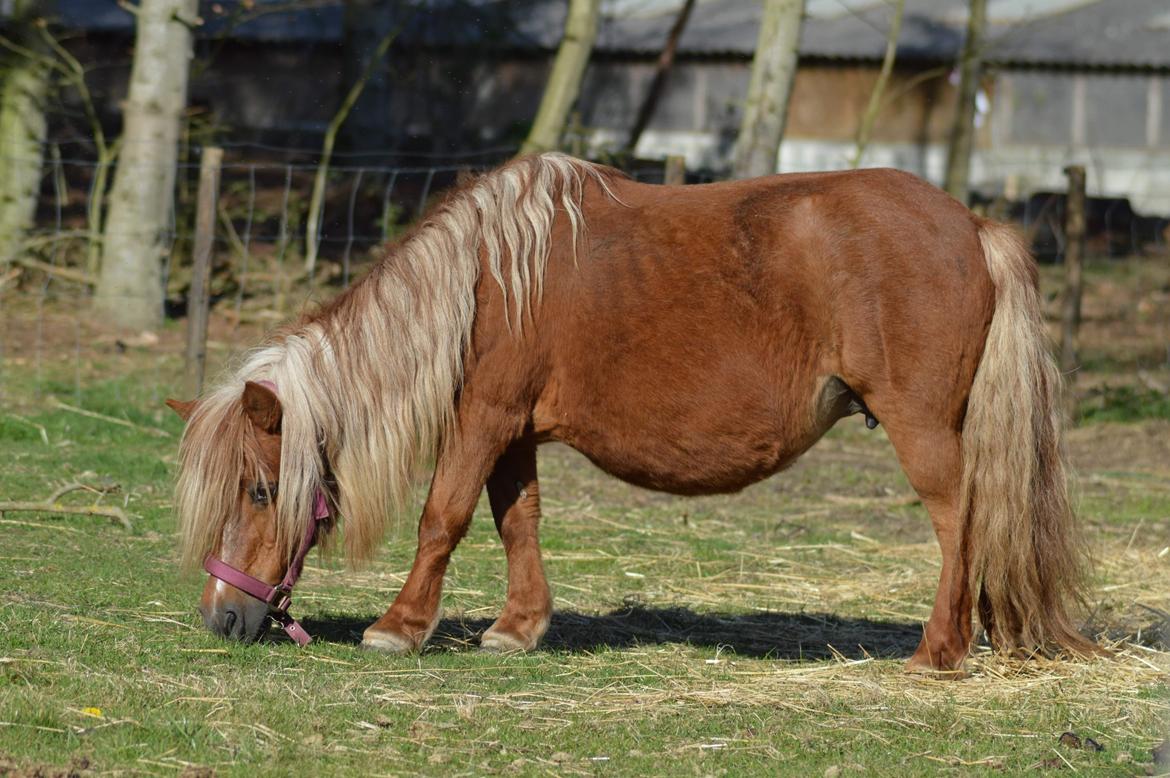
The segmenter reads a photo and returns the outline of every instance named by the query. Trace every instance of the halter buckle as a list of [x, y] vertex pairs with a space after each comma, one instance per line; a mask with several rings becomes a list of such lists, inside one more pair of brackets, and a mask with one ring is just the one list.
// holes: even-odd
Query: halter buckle
[[273, 588], [271, 597], [269, 599], [268, 604], [270, 611], [278, 613], [286, 613], [291, 605], [291, 587], [280, 585]]

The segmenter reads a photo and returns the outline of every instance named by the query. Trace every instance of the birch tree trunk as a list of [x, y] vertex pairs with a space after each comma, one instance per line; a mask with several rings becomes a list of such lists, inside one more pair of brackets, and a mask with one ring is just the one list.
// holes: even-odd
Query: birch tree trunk
[[771, 174], [777, 171], [779, 149], [785, 126], [788, 104], [797, 66], [800, 35], [805, 0], [765, 0], [761, 24], [741, 127], [736, 146], [732, 173], [733, 177], [739, 179]]
[[101, 270], [95, 300], [96, 308], [114, 324], [124, 328], [149, 329], [161, 325], [163, 304], [161, 259], [169, 247], [163, 240], [172, 206], [181, 115], [185, 107], [191, 44], [190, 26], [196, 21], [197, 0], [141, 0], [137, 9], [137, 33], [129, 90], [123, 113], [123, 143], [111, 193], [104, 233]]
[[961, 56], [959, 92], [955, 118], [950, 137], [944, 187], [947, 192], [965, 204], [969, 201], [969, 173], [973, 142], [976, 99], [981, 73], [983, 36], [986, 22], [986, 0], [970, 0], [969, 16], [965, 40]]
[[8, 23], [14, 42], [33, 56], [7, 51], [3, 59], [3, 84], [0, 88], [0, 270], [22, 252], [25, 237], [33, 225], [39, 192], [46, 134], [45, 103], [49, 85], [49, 67], [43, 57], [50, 56], [35, 26], [44, 4], [31, 0], [16, 0]]
[[600, 0], [570, 0], [564, 35], [557, 53], [536, 118], [528, 136], [520, 150], [521, 154], [547, 151], [558, 148], [570, 110], [577, 98], [596, 36], [600, 13]]

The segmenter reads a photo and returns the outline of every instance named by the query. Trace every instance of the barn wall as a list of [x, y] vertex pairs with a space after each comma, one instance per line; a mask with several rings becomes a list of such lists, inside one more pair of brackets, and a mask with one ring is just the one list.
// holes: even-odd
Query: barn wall
[[1007, 69], [997, 76], [998, 90], [992, 115], [992, 143], [977, 155], [975, 181], [989, 191], [1025, 194], [1039, 190], [1059, 190], [1065, 187], [1063, 168], [1073, 163], [1086, 166], [1089, 194], [1101, 197], [1128, 197], [1139, 212], [1170, 214], [1170, 76], [1156, 73], [1111, 73]]
[[544, 58], [489, 61], [480, 56], [428, 53], [424, 55], [402, 55], [394, 61], [395, 76], [385, 120], [393, 130], [393, 143], [419, 149], [461, 151], [489, 146], [519, 146], [539, 105], [550, 61]]
[[999, 145], [1072, 146], [1125, 149], [1170, 148], [1170, 77], [1161, 74], [1007, 70], [999, 75], [1002, 94], [996, 106], [995, 137]]
[[[737, 132], [750, 74], [750, 63], [737, 61], [683, 61], [674, 66], [649, 128], [661, 132]], [[788, 115], [787, 137], [852, 142], [878, 77], [877, 65], [804, 64], [798, 69]], [[874, 141], [928, 143], [945, 139], [952, 114], [956, 91], [942, 72], [926, 78], [913, 68], [894, 71], [887, 87], [885, 105], [875, 126]], [[615, 133], [628, 130], [650, 84], [654, 70], [652, 63], [593, 62], [583, 85], [581, 103], [584, 123], [589, 127]]]
[[207, 110], [207, 120], [227, 133], [248, 136], [285, 133], [307, 140], [322, 133], [337, 109], [346, 86], [341, 83], [337, 48], [323, 46], [300, 48], [269, 46], [233, 46], [222, 49], [206, 68], [194, 68], [189, 93], [189, 105]]
[[[879, 67], [866, 65], [808, 65], [799, 70], [789, 111], [788, 136], [795, 139], [815, 139], [853, 142], [879, 75]], [[882, 107], [873, 129], [872, 140], [876, 142], [924, 144], [944, 141], [949, 133], [957, 91], [949, 82], [945, 72], [930, 73], [914, 69], [895, 69], [886, 86]]]
[[[189, 114], [197, 126], [214, 128], [219, 136], [239, 141], [269, 138], [282, 142], [301, 143], [318, 140], [341, 100], [340, 62], [337, 47], [326, 45], [299, 46], [228, 44], [218, 46], [202, 41], [191, 72], [188, 94]], [[72, 54], [87, 67], [86, 81], [104, 125], [114, 133], [120, 132], [121, 104], [125, 99], [131, 65], [132, 41], [114, 36], [92, 36], [68, 42]], [[88, 135], [89, 129], [81, 119], [81, 106], [77, 95], [68, 90], [62, 97], [64, 110], [52, 117], [59, 132], [69, 135]]]

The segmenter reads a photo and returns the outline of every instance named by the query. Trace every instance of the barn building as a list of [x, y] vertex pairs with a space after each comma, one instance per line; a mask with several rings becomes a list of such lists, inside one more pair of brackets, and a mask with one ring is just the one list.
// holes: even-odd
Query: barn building
[[[1063, 166], [1076, 162], [1088, 168], [1090, 195], [1125, 197], [1141, 212], [1170, 214], [1170, 8], [1164, 0], [992, 0], [971, 184], [981, 195], [1022, 198], [1035, 191], [1061, 188]], [[350, 144], [377, 153], [496, 152], [501, 159], [517, 145], [536, 110], [552, 53], [560, 39], [566, 3], [559, 0], [431, 0], [408, 24], [348, 123]], [[295, 4], [292, 11], [228, 2], [203, 4], [197, 68], [191, 81], [191, 101], [208, 130], [234, 138], [312, 145], [331, 117], [355, 71], [350, 56], [396, 24], [405, 2], [384, 3], [359, 25], [346, 24], [342, 4]], [[808, 0], [797, 76], [779, 168], [786, 171], [834, 169], [848, 166], [860, 118], [876, 81], [893, 10], [889, 0]], [[636, 149], [642, 158], [684, 154], [690, 169], [718, 175], [727, 169], [739, 121], [761, 14], [757, 0], [698, 0], [656, 114]], [[893, 165], [940, 181], [956, 91], [954, 65], [964, 38], [966, 0], [907, 0], [895, 70], [863, 165]], [[595, 155], [621, 147], [681, 0], [605, 0], [599, 37], [581, 96], [574, 133]], [[114, 121], [124, 92], [133, 30], [132, 16], [108, 0], [57, 0], [61, 21]]]

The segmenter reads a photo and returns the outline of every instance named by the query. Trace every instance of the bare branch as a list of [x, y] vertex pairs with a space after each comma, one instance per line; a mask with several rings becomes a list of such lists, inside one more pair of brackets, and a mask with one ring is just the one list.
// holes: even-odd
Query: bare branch
[[170, 438], [170, 433], [159, 428], [135, 424], [127, 420], [76, 407], [62, 402], [54, 398], [50, 403], [53, 407], [90, 418], [141, 431], [155, 437]]
[[315, 175], [306, 222], [305, 271], [312, 283], [318, 252], [317, 246], [328, 171], [337, 135], [374, 72], [385, 56], [391, 44], [409, 20], [409, 16], [396, 27], [383, 36], [362, 73], [350, 88], [328, 126], [324, 136], [321, 157]]
[[91, 275], [82, 271], [65, 267], [61, 267], [28, 257], [17, 257], [12, 259], [12, 263], [29, 269], [36, 270], [73, 282], [91, 286], [96, 285], [96, 279]]
[[97, 516], [108, 518], [119, 523], [124, 529], [133, 531], [133, 527], [129, 515], [120, 508], [113, 506], [71, 506], [58, 504], [50, 500], [40, 502], [30, 501], [0, 501], [0, 516], [7, 512], [34, 512], [55, 514]]
[[103, 486], [96, 486], [79, 482], [74, 482], [65, 485], [54, 491], [45, 501], [46, 503], [55, 504], [65, 495], [77, 491], [86, 491], [95, 494], [101, 495], [113, 493], [120, 490], [120, 486], [116, 484], [112, 484]]
[[655, 73], [639, 111], [625, 146], [625, 151], [632, 155], [640, 137], [652, 118], [674, 62], [679, 41], [686, 26], [694, 6], [696, 0], [684, 0], [656, 64]]
[[905, 0], [895, 0], [894, 16], [887, 37], [887, 43], [880, 72], [858, 130], [855, 152], [850, 166], [856, 169], [860, 164], [869, 141], [872, 130], [882, 106], [882, 97], [892, 71], [896, 55], [897, 44], [900, 33], [905, 5]]

